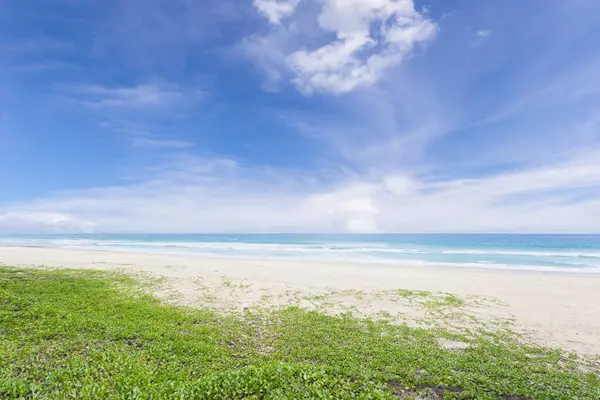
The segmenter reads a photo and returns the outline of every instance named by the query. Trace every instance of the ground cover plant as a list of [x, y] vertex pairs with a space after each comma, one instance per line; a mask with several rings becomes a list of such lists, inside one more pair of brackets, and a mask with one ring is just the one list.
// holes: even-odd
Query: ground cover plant
[[[517, 337], [503, 331], [457, 333], [451, 330], [418, 328], [345, 314], [335, 315], [293, 307], [277, 309], [251, 309], [238, 313], [165, 304], [149, 293], [147, 286], [126, 275], [93, 271], [35, 269], [0, 267], [0, 398], [23, 399], [310, 399], [396, 399], [400, 398], [443, 399], [600, 399], [599, 364], [562, 351], [519, 342]], [[460, 298], [447, 297], [447, 304], [460, 304]], [[444, 346], [447, 341], [464, 344], [459, 348]]]

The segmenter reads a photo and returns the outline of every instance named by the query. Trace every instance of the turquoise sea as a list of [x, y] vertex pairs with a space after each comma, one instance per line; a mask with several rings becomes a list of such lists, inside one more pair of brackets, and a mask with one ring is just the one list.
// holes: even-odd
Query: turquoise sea
[[370, 263], [387, 263], [391, 265], [421, 265], [430, 264], [467, 267], [498, 268], [600, 273], [600, 235], [507, 235], [485, 234], [418, 234], [320, 235], [298, 234], [119, 234], [107, 235], [0, 235], [0, 246], [35, 246], [171, 254], [178, 254], [249, 258], [259, 259], [270, 258], [298, 260], [363, 262]]

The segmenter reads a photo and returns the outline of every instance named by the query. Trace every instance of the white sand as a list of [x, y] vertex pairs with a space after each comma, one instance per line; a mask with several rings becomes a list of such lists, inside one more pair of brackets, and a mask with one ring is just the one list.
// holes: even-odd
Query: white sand
[[[454, 293], [463, 296], [476, 295], [499, 300], [502, 305], [487, 301], [484, 305], [468, 305], [471, 313], [488, 321], [513, 318], [515, 329], [534, 334], [533, 338], [547, 344], [582, 353], [600, 354], [600, 275], [570, 274], [420, 266], [416, 267], [370, 264], [298, 262], [267, 260], [262, 261], [190, 256], [142, 254], [76, 250], [35, 248], [0, 247], [0, 264], [15, 266], [39, 266], [115, 270], [131, 273], [143, 272], [166, 278], [169, 290], [163, 288], [162, 295], [178, 295], [174, 298], [182, 304], [206, 306], [220, 305], [240, 308], [244, 305], [253, 305], [266, 298], [276, 305], [296, 301], [315, 304], [315, 299], [337, 307], [347, 306], [370, 313], [385, 310], [413, 322], [424, 312], [412, 303], [384, 292], [391, 289], [404, 289]], [[305, 296], [323, 295], [312, 299]]]

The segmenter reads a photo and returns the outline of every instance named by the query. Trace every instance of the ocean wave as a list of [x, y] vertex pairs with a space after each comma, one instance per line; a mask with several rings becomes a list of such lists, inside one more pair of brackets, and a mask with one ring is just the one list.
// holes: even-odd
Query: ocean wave
[[81, 240], [79, 241], [56, 241], [52, 243], [56, 245], [73, 246], [123, 247], [177, 248], [196, 249], [212, 249], [238, 251], [272, 251], [295, 252], [377, 252], [399, 253], [406, 254], [426, 254], [424, 250], [412, 248], [398, 248], [386, 247], [383, 245], [361, 244], [287, 244], [265, 243], [246, 243], [238, 242], [234, 243], [226, 242], [153, 242], [131, 241], [107, 241]]
[[455, 249], [447, 250], [436, 248], [419, 248], [409, 247], [403, 248], [380, 244], [350, 243], [315, 244], [295, 244], [224, 242], [148, 242], [76, 240], [64, 240], [55, 244], [66, 246], [103, 246], [164, 248], [215, 249], [227, 251], [265, 251], [288, 252], [306, 252], [311, 253], [316, 251], [327, 253], [378, 253], [428, 255], [469, 255], [547, 257], [582, 258], [600, 258], [600, 252], [558, 251], [512, 250], [464, 249]]
[[467, 255], [496, 255], [519, 256], [542, 257], [564, 257], [587, 258], [600, 258], [600, 252], [588, 252], [566, 251], [535, 251], [497, 250], [485, 250], [463, 249], [457, 250], [442, 250], [441, 254], [456, 255], [462, 254]]
[[191, 254], [206, 256], [279, 259], [292, 260], [331, 261], [361, 263], [381, 263], [399, 265], [418, 265], [459, 266], [483, 268], [497, 268], [581, 272], [600, 271], [600, 252], [571, 250], [549, 250], [535, 249], [529, 250], [474, 248], [453, 248], [449, 246], [404, 243], [343, 242], [269, 243], [230, 241], [159, 240], [145, 240], [141, 238], [126, 239], [111, 237], [46, 237], [14, 238], [0, 237], [0, 245], [14, 245], [71, 248], [148, 253]]
[[400, 247], [392, 245], [377, 243], [300, 243], [296, 244], [284, 243], [215, 242], [138, 241], [93, 239], [81, 238], [34, 238], [28, 239], [16, 238], [0, 238], [0, 243], [16, 245], [45, 245], [53, 247], [114, 247], [137, 248], [179, 248], [205, 250], [212, 249], [224, 251], [266, 251], [310, 253], [314, 252], [333, 253], [378, 253], [426, 255], [465, 255], [498, 256], [551, 257], [578, 258], [600, 258], [600, 252], [515, 250], [471, 249], [466, 248], [460, 249], [453, 249], [434, 247]]

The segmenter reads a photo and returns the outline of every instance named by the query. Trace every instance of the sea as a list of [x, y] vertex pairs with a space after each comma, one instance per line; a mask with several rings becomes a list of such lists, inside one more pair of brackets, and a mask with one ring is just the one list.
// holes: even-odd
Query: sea
[[339, 234], [316, 235], [312, 234], [81, 234], [74, 235], [0, 235], [0, 246], [22, 246], [170, 254], [175, 254], [252, 259], [271, 259], [365, 263], [379, 263], [400, 267], [404, 265], [435, 265], [439, 266], [549, 271], [581, 273], [600, 273], [600, 235], [468, 234]]

